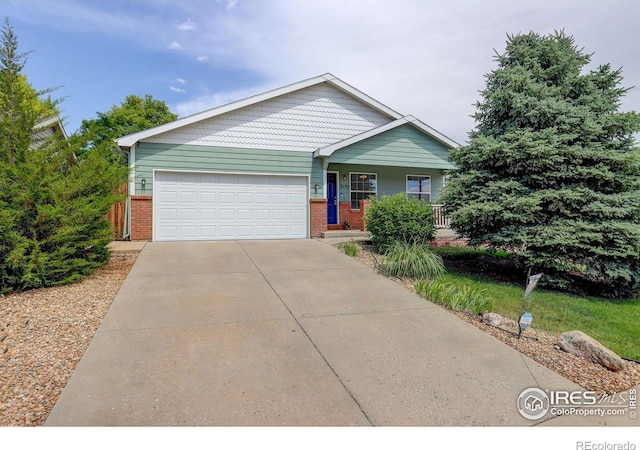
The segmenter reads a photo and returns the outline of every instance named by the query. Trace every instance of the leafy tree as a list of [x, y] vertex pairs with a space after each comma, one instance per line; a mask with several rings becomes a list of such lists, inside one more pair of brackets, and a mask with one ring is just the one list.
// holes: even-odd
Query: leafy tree
[[443, 198], [454, 229], [475, 246], [486, 245], [514, 252], [521, 267], [544, 271], [547, 286], [614, 297], [636, 295], [640, 287], [640, 158], [633, 136], [640, 128], [640, 115], [635, 112], [619, 112], [620, 101], [628, 90], [621, 87], [621, 70], [612, 70], [608, 63], [586, 72], [592, 56], [575, 47], [573, 38], [560, 32], [545, 36], [532, 33], [508, 37], [505, 53], [496, 55], [497, 68], [489, 74], [474, 116], [477, 124], [467, 145], [452, 152], [451, 158], [458, 168], [445, 189]]
[[40, 287], [74, 281], [88, 274], [108, 261], [108, 244], [111, 232], [109, 223], [103, 217], [118, 197], [115, 189], [127, 180], [127, 169], [114, 163], [110, 150], [105, 146], [96, 147], [95, 151], [78, 157], [77, 148], [57, 134], [49, 138], [36, 140], [36, 125], [56, 112], [57, 101], [39, 98], [51, 90], [37, 91], [31, 87], [22, 73], [26, 60], [26, 53], [18, 53], [18, 40], [9, 24], [5, 20], [0, 46], [0, 292]]
[[153, 99], [152, 95], [146, 95], [142, 98], [135, 95], [128, 95], [119, 107], [115, 105], [107, 112], [97, 112], [97, 118], [82, 121], [78, 134], [86, 140], [85, 151], [107, 142], [115, 150], [117, 149], [113, 139], [177, 120], [178, 116], [170, 111], [164, 101]]

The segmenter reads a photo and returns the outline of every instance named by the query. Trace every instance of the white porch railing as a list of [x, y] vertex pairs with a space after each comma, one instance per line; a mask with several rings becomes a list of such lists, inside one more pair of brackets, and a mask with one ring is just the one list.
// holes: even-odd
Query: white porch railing
[[443, 214], [443, 209], [442, 209], [444, 205], [440, 204], [431, 204], [432, 209], [434, 214], [436, 228], [450, 228], [450, 219]]

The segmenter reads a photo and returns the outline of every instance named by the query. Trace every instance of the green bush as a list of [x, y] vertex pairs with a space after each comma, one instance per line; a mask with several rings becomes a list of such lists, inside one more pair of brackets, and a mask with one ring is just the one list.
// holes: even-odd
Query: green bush
[[434, 279], [445, 273], [445, 268], [441, 257], [420, 245], [401, 242], [396, 242], [386, 250], [384, 262], [379, 267], [379, 272], [386, 276], [417, 278]]
[[423, 245], [434, 239], [436, 231], [432, 207], [424, 201], [409, 197], [403, 193], [392, 196], [384, 196], [380, 199], [372, 198], [364, 218], [367, 229], [372, 235], [372, 243], [377, 251], [383, 251], [395, 242], [400, 242]]

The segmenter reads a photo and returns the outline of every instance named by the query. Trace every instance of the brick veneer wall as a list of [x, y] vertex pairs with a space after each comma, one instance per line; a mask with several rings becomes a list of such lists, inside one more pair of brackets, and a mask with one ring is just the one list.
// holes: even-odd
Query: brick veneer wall
[[152, 240], [152, 196], [147, 196], [135, 195], [131, 197], [131, 223], [130, 240]]
[[360, 210], [355, 210], [351, 209], [351, 202], [339, 202], [340, 212], [340, 225], [341, 229], [345, 229], [345, 220], [348, 220], [350, 224], [350, 229], [355, 230], [359, 230], [366, 231], [366, 226], [363, 219], [364, 216], [368, 207], [369, 202], [366, 200], [360, 200]]
[[320, 199], [312, 198], [310, 201], [310, 237], [321, 237], [323, 232], [327, 231], [327, 199]]

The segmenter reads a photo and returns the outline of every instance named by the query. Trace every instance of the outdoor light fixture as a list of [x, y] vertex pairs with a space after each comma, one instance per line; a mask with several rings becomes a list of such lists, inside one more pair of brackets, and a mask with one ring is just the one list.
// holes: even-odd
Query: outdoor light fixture
[[145, 189], [146, 183], [146, 179], [143, 178], [141, 181], [142, 190], [143, 189]]
[[314, 186], [315, 192], [317, 193], [319, 189], [319, 184], [316, 183]]
[[343, 175], [343, 181], [346, 181], [347, 180], [347, 176], [345, 175]]

